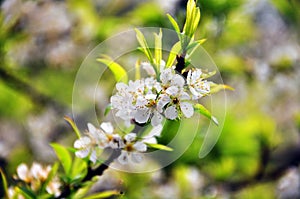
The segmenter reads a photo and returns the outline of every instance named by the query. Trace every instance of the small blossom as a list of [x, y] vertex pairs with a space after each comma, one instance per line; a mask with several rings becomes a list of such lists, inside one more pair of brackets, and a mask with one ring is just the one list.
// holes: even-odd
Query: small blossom
[[58, 197], [61, 193], [60, 187], [61, 189], [61, 184], [58, 178], [56, 176], [54, 179], [50, 181], [47, 185], [46, 190], [49, 194], [54, 195], [56, 197]]
[[193, 99], [198, 99], [210, 93], [210, 85], [208, 81], [203, 79], [203, 73], [201, 69], [194, 69], [196, 70], [191, 70], [188, 72], [187, 79], [187, 84], [191, 93], [192, 93]]

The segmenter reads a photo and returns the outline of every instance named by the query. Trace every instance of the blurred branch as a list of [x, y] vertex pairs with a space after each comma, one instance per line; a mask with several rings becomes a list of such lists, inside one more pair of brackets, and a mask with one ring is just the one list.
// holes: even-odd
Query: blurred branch
[[66, 106], [62, 104], [56, 100], [40, 92], [33, 87], [28, 83], [23, 80], [22, 80], [10, 72], [6, 69], [2, 67], [0, 67], [0, 76], [1, 80], [11, 88], [19, 92], [20, 92], [29, 97], [32, 102], [37, 105], [42, 107], [46, 107], [47, 106], [52, 108], [58, 113], [63, 113], [65, 109], [66, 111]]

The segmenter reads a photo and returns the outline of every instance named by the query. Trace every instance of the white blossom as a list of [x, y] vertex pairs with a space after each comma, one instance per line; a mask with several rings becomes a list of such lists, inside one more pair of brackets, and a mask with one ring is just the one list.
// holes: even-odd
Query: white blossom
[[194, 69], [196, 70], [191, 70], [188, 72], [187, 79], [187, 84], [191, 93], [192, 93], [192, 98], [194, 99], [198, 99], [210, 93], [210, 85], [208, 81], [203, 79], [203, 73], [201, 69]]

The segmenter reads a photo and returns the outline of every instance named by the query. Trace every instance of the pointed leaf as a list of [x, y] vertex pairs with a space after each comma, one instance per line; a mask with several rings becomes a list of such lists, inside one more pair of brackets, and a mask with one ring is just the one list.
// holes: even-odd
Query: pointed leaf
[[63, 167], [66, 174], [67, 175], [69, 175], [71, 170], [72, 162], [71, 156], [69, 152], [65, 147], [61, 145], [56, 143], [52, 143], [51, 146], [54, 150]]
[[178, 24], [174, 18], [169, 14], [167, 14], [167, 16], [173, 27], [176, 32], [180, 33], [180, 29]]
[[141, 31], [137, 29], [135, 29], [136, 33], [136, 37], [141, 47], [140, 49], [142, 50], [147, 57], [151, 64], [154, 64], [154, 62], [152, 54], [145, 38]]
[[169, 55], [166, 65], [166, 67], [171, 67], [173, 64], [176, 58], [176, 54], [177, 55], [180, 53], [181, 49], [181, 45], [180, 41], [176, 43], [175, 43], [172, 48]]
[[106, 56], [105, 58], [98, 58], [97, 61], [100, 62], [104, 64], [110, 69], [114, 76], [117, 82], [121, 81], [127, 84], [128, 78], [126, 71], [122, 66], [115, 62], [110, 58]]
[[85, 161], [80, 158], [75, 157], [73, 162], [72, 169], [70, 175], [70, 176], [73, 181], [76, 180], [80, 179], [86, 176], [87, 172], [87, 165], [86, 161]]
[[64, 118], [71, 126], [76, 134], [79, 139], [81, 136], [80, 132], [72, 118], [68, 117], [70, 116], [65, 116]]
[[194, 105], [194, 107], [195, 111], [201, 114], [210, 119], [217, 125], [219, 125], [218, 120], [213, 116], [212, 115], [209, 110], [208, 110], [201, 104], [198, 104]]
[[2, 183], [4, 192], [6, 197], [8, 198], [8, 185], [6, 177], [2, 169], [0, 167], [0, 171]]
[[146, 143], [144, 144], [146, 144], [151, 148], [162, 150], [169, 151], [173, 151], [173, 149], [167, 146], [160, 144]]
[[104, 114], [104, 116], [108, 116], [107, 115], [112, 109], [112, 105], [110, 104], [108, 104], [105, 109]]
[[210, 92], [211, 94], [219, 92], [219, 91], [227, 89], [228, 90], [232, 90], [232, 91], [235, 89], [227, 85], [221, 84], [216, 84], [212, 82], [210, 82]]
[[85, 199], [99, 199], [108, 198], [113, 196], [120, 195], [120, 191], [114, 190], [108, 190], [110, 191], [106, 191], [92, 195], [89, 196], [84, 198]]
[[160, 69], [160, 63], [162, 59], [162, 31], [161, 28], [159, 34], [154, 33], [155, 41], [155, 59], [157, 70], [158, 72]]

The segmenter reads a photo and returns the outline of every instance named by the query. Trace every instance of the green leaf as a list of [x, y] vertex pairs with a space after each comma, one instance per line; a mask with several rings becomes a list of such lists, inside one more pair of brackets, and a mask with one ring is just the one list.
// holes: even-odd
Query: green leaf
[[108, 104], [105, 109], [104, 114], [104, 116], [108, 116], [107, 115], [112, 109], [112, 105], [110, 104]]
[[79, 139], [81, 136], [80, 132], [75, 123], [72, 119], [73, 118], [68, 117], [70, 116], [65, 116], [64, 118], [71, 126]]
[[217, 125], [219, 125], [218, 120], [213, 116], [212, 115], [209, 110], [208, 110], [201, 104], [198, 104], [194, 105], [194, 107], [195, 111], [201, 114], [210, 119]]
[[1, 167], [0, 170], [0, 171], [2, 183], [4, 192], [6, 197], [8, 198], [8, 185], [6, 177]]
[[37, 198], [33, 192], [33, 191], [28, 189], [24, 187], [16, 187], [16, 192], [19, 193], [27, 199], [35, 199]]
[[51, 146], [54, 150], [63, 167], [65, 172], [68, 177], [69, 175], [71, 170], [72, 162], [71, 156], [69, 152], [65, 147], [61, 145], [56, 143], [52, 143]]
[[143, 53], [144, 51], [144, 53], [147, 57], [151, 64], [153, 65], [154, 63], [153, 57], [149, 47], [145, 38], [141, 31], [137, 29], [135, 29], [136, 33], [136, 37], [141, 47], [142, 48], [140, 48]]
[[92, 181], [87, 181], [82, 188], [78, 189], [76, 193], [71, 197], [74, 199], [81, 199], [87, 194], [90, 189], [94, 184], [96, 182]]
[[180, 29], [178, 24], [174, 18], [169, 14], [167, 14], [167, 16], [173, 27], [176, 32], [180, 33]]
[[227, 89], [228, 90], [232, 90], [232, 91], [235, 89], [227, 85], [221, 84], [216, 84], [212, 82], [210, 82], [210, 92], [211, 94], [219, 92], [219, 91]]
[[177, 56], [181, 50], [181, 43], [180, 41], [176, 43], [175, 43], [172, 48], [169, 55], [166, 65], [166, 67], [171, 67], [173, 64], [176, 58], [176, 54]]
[[162, 59], [162, 31], [161, 28], [159, 34], [154, 33], [155, 41], [155, 61], [157, 69], [158, 72], [160, 69], [160, 63]]
[[162, 150], [169, 151], [173, 151], [173, 149], [167, 146], [160, 144], [146, 143], [144, 144], [146, 144], [151, 148]]
[[203, 74], [200, 76], [204, 79], [206, 79], [215, 75], [216, 74], [216, 70], [209, 72], [205, 72], [207, 73], [203, 72]]
[[86, 176], [87, 172], [87, 165], [86, 161], [85, 161], [80, 158], [75, 157], [73, 163], [72, 169], [70, 175], [70, 176], [73, 181], [76, 180], [80, 179]]
[[120, 65], [112, 60], [110, 57], [102, 55], [103, 58], [98, 58], [97, 61], [100, 62], [104, 64], [110, 69], [114, 76], [117, 82], [121, 81], [125, 83], [129, 82], [128, 81], [128, 76], [125, 69]]
[[108, 190], [110, 191], [106, 191], [92, 195], [89, 196], [84, 198], [85, 199], [101, 199], [110, 197], [118, 195], [120, 195], [120, 191], [114, 190]]

